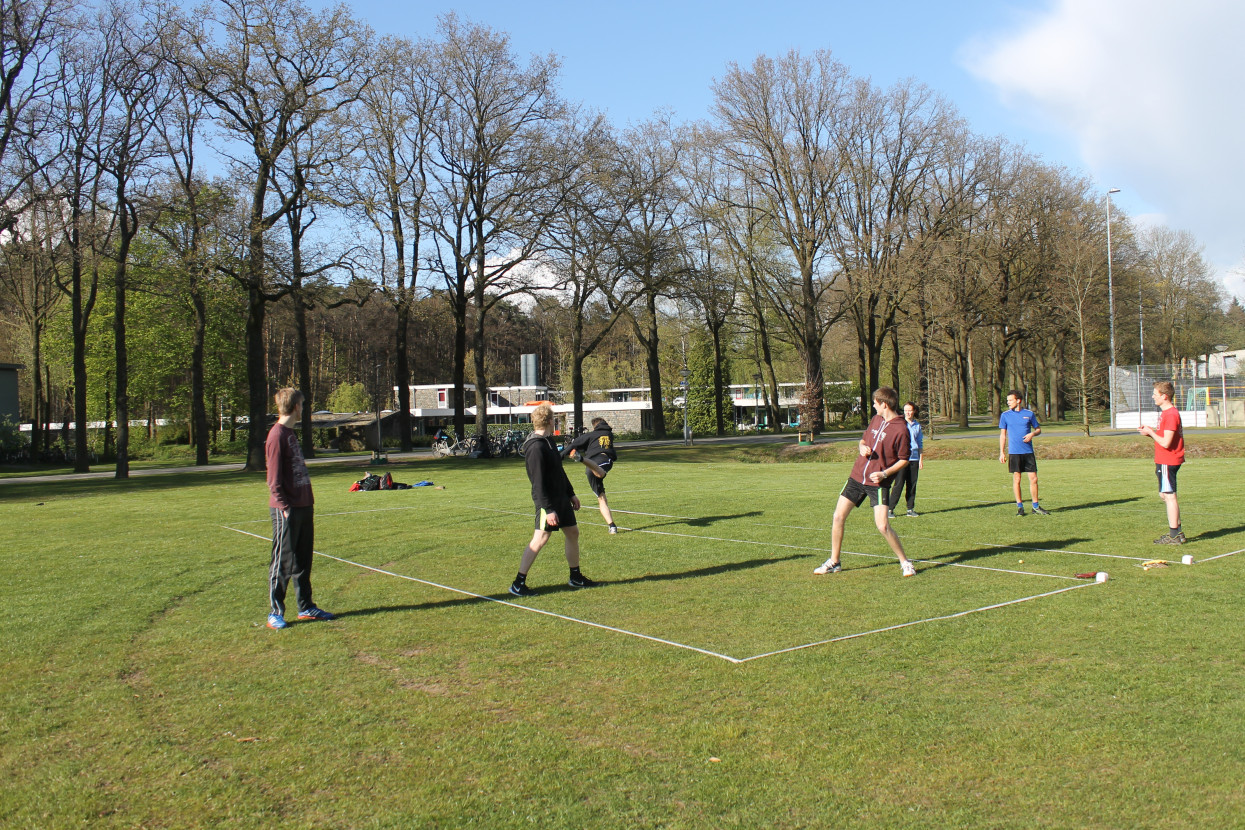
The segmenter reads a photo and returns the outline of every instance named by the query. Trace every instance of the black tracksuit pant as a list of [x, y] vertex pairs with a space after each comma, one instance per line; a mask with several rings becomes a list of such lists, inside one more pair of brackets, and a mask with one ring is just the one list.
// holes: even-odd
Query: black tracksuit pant
[[290, 508], [288, 517], [282, 515], [282, 510], [270, 507], [273, 527], [272, 546], [272, 560], [270, 566], [270, 613], [285, 616], [285, 601], [288, 583], [294, 580], [298, 611], [303, 612], [315, 607], [312, 597], [311, 573], [314, 550], [313, 506]]

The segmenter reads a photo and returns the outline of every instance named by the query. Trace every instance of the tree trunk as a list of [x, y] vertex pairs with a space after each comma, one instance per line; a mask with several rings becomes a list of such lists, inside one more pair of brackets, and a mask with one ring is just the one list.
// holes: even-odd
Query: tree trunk
[[[725, 428], [723, 408], [722, 404], [723, 390], [721, 341], [721, 325], [710, 328], [714, 357], [713, 375], [714, 385], [714, 406], [716, 425], [716, 435], [720, 437], [725, 435]], [[732, 423], [735, 421], [732, 414]]]
[[209, 464], [208, 427], [205, 394], [205, 375], [204, 358], [206, 334], [206, 305], [200, 290], [196, 285], [191, 291], [191, 297], [194, 313], [194, 322], [191, 369], [192, 415], [195, 437], [196, 465], [203, 466]]
[[308, 341], [306, 315], [306, 309], [301, 294], [301, 280], [296, 278], [296, 289], [292, 295], [296, 328], [295, 359], [300, 390], [304, 396], [304, 404], [302, 408], [301, 439], [303, 453], [305, 458], [314, 458], [314, 440], [312, 422], [312, 415], [314, 411], [310, 359], [308, 352]]
[[409, 452], [412, 448], [412, 436], [410, 385], [410, 372], [408, 356], [408, 340], [407, 331], [410, 311], [403, 286], [399, 286], [400, 298], [396, 308], [397, 324], [395, 339], [396, 381], [398, 389], [398, 427], [400, 435], [400, 448], [402, 452]]
[[247, 316], [245, 326], [247, 357], [248, 417], [247, 460], [245, 469], [249, 471], [264, 471], [266, 467], [265, 449], [268, 391], [268, 382], [266, 368], [264, 335], [265, 301], [257, 281], [247, 291]]

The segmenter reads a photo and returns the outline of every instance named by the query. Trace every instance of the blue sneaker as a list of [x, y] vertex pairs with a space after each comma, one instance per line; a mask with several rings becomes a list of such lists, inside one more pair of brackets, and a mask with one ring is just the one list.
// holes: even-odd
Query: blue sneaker
[[299, 621], [326, 621], [335, 619], [335, 615], [322, 609], [313, 606], [313, 607], [304, 611], [300, 611], [297, 617]]
[[267, 627], [271, 629], [278, 630], [285, 629], [288, 625], [284, 618], [284, 616], [279, 614], [270, 614], [267, 619]]

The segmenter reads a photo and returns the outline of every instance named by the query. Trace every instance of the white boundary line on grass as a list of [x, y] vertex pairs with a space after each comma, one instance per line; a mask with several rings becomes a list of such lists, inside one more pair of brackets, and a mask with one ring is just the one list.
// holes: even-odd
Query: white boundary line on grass
[[[725, 660], [732, 663], [742, 662], [740, 659], [696, 647], [619, 628], [538, 609], [426, 580], [370, 566], [314, 550], [315, 555], [377, 573], [403, 579], [509, 607], [634, 637], [680, 648]], [[271, 538], [223, 525], [221, 527], [238, 533], [271, 542]]]
[[1196, 560], [1194, 564], [1198, 564], [1226, 557], [1245, 552], [1245, 549], [1244, 549], [1234, 551], [1205, 558], [1200, 560]]
[[[825, 553], [832, 553], [831, 549], [794, 545], [782, 543], [735, 539], [697, 534], [692, 534], [636, 528], [627, 528], [628, 532], [696, 539], [708, 541], [724, 542]], [[954, 567], [1012, 574], [1070, 580], [1076, 578], [1066, 576], [958, 563], [946, 563], [933, 560], [914, 559], [910, 557], [912, 562], [939, 567]], [[469, 509], [513, 515], [531, 516], [531, 512], [524, 512], [467, 505]], [[893, 560], [894, 554], [874, 554], [844, 550], [842, 553], [871, 558]], [[606, 527], [599, 522], [577, 522], [579, 524]]]
[[1040, 594], [946, 615], [917, 620], [877, 629], [842, 636], [821, 641], [804, 644], [740, 659], [736, 662], [741, 663], [777, 655], [857, 638], [873, 634], [887, 632], [931, 622], [947, 620], [996, 609], [1091, 586], [1101, 583], [1091, 582], [1062, 588]]
[[[1120, 555], [1095, 553], [1061, 549], [1046, 549], [1024, 546], [945, 539], [938, 537], [933, 537], [905, 534], [900, 537], [907, 538], [958, 543], [1005, 549], [1009, 549], [1036, 552], [1048, 552], [1122, 559], [1132, 561], [1148, 561], [1144, 558]], [[677, 519], [689, 521], [698, 521], [695, 517], [690, 517], [622, 510], [615, 510], [611, 512], [632, 515]], [[753, 525], [783, 529], [794, 529], [815, 532], [830, 532], [823, 528], [800, 526], [777, 525], [755, 522], [747, 522]]]

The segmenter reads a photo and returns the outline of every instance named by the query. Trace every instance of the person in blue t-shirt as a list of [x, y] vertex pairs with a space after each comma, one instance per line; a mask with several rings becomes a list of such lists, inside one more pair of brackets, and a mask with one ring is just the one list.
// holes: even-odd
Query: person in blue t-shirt
[[919, 409], [914, 402], [910, 401], [903, 406], [903, 411], [910, 438], [910, 447], [909, 464], [897, 474], [895, 480], [890, 489], [889, 506], [889, 518], [894, 518], [901, 494], [906, 489], [906, 516], [913, 518], [919, 517], [914, 509], [916, 489], [919, 471], [924, 468], [923, 449], [923, 433], [919, 418]]
[[1000, 433], [1000, 463], [1007, 463], [1013, 476], [1013, 488], [1018, 517], [1025, 515], [1021, 491], [1021, 473], [1028, 473], [1033, 514], [1049, 515], [1040, 505], [1036, 461], [1031, 440], [1042, 432], [1036, 415], [1032, 410], [1023, 408], [1023, 394], [1017, 390], [1010, 390], [1006, 398], [1008, 410], [1002, 413], [999, 423]]

